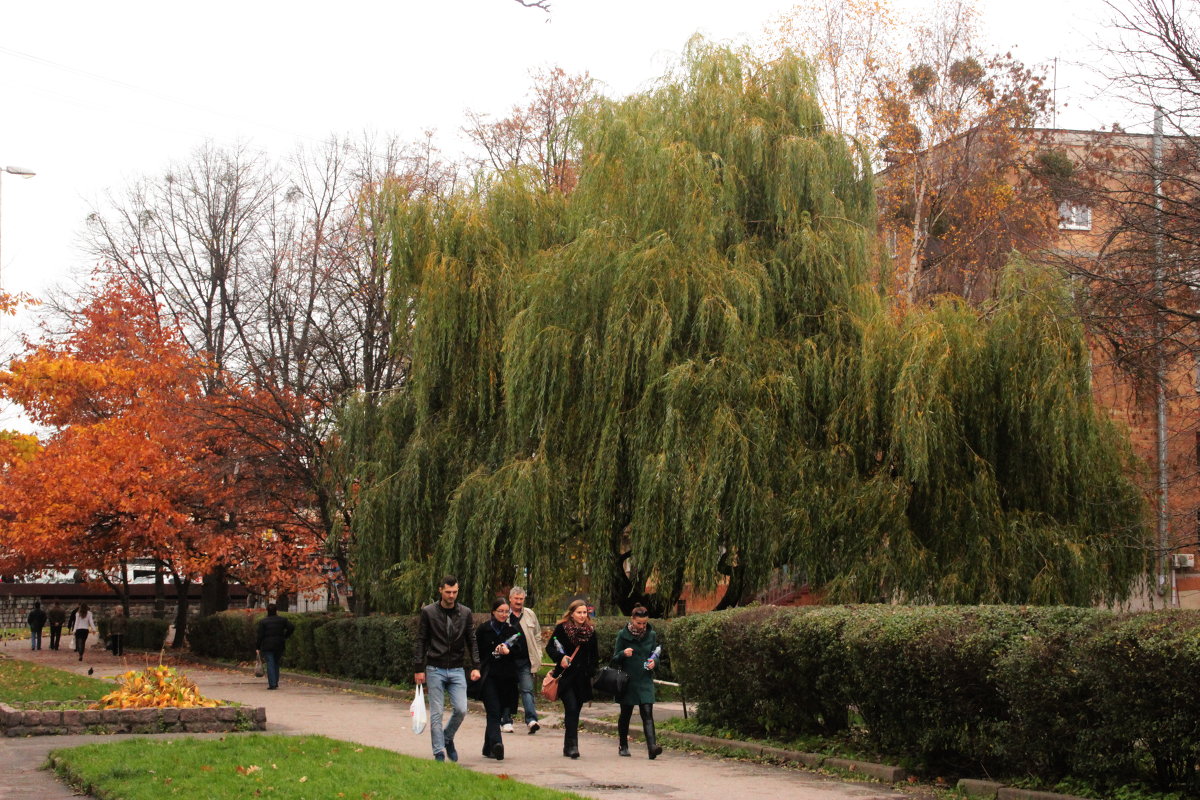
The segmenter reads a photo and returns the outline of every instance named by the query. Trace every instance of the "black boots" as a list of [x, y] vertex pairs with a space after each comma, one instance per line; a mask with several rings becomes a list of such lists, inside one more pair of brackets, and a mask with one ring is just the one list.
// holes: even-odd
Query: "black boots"
[[577, 734], [573, 736], [568, 735], [564, 740], [563, 756], [569, 758], [576, 759], [580, 757], [578, 746]]
[[655, 725], [652, 714], [653, 709], [652, 705], [647, 704], [640, 707], [643, 725], [643, 730], [646, 742], [649, 759], [653, 760], [662, 753], [662, 748], [657, 743]]
[[[624, 757], [630, 757], [630, 752], [628, 746], [628, 738], [630, 715], [626, 713], [626, 708], [623, 706], [618, 719], [618, 724], [619, 746], [618, 755]], [[632, 712], [631, 706], [627, 711]]]

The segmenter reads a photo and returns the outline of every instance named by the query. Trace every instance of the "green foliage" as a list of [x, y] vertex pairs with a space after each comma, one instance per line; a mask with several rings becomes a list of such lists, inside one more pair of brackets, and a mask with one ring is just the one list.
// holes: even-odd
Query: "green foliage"
[[887, 310], [868, 281], [875, 266], [873, 184], [867, 160], [823, 126], [807, 64], [789, 56], [769, 64], [696, 40], [678, 73], [652, 91], [596, 106], [582, 121], [578, 187], [564, 197], [517, 171], [484, 178], [474, 190], [446, 198], [415, 197], [398, 204], [393, 215], [393, 301], [411, 336], [411, 378], [402, 389], [378, 403], [368, 398], [343, 410], [339, 437], [362, 487], [354, 515], [351, 570], [356, 593], [367, 609], [410, 612], [431, 599], [439, 572], [462, 578], [462, 598], [473, 607], [512, 582], [535, 586], [544, 597], [586, 588], [624, 611], [639, 600], [665, 614], [686, 584], [705, 591], [728, 579], [730, 603], [744, 602], [784, 566], [840, 600], [1079, 604], [1123, 598], [1143, 568], [1147, 531], [1129, 449], [1090, 398], [1087, 349], [1066, 287], [1052, 275], [1016, 260], [1005, 273], [995, 302], [978, 310], [950, 300], [902, 314]]
[[[169, 621], [162, 619], [139, 617], [132, 617], [127, 620], [124, 647], [133, 649], [156, 650], [162, 648], [169, 629]], [[109, 634], [109, 621], [105, 618], [98, 621], [98, 634], [103, 641]]]
[[[988, 774], [1000, 779], [1028, 777], [1044, 788], [1069, 777], [1112, 793], [1115, 787], [1143, 784], [1159, 791], [1197, 792], [1200, 705], [1187, 680], [1200, 669], [1200, 613], [1179, 610], [1120, 615], [1099, 609], [1001, 606], [875, 606], [803, 608], [755, 607], [675, 619], [671, 628], [675, 668], [689, 698], [698, 702], [698, 723], [784, 740], [849, 732], [865, 746], [938, 774]], [[850, 725], [850, 709], [861, 719]]]
[[1200, 617], [1195, 612], [1172, 610], [1154, 614], [1135, 615], [1120, 619], [1082, 644], [1078, 651], [1084, 677], [1089, 686], [1089, 709], [1093, 715], [1082, 745], [1084, 756], [1093, 759], [1100, 777], [1116, 782], [1138, 769], [1146, 758], [1151, 762], [1153, 771], [1146, 781], [1158, 789], [1185, 787], [1195, 793], [1200, 787], [1200, 699], [1189, 683], [1200, 667]]
[[[286, 646], [285, 665], [290, 668], [320, 672], [333, 676], [369, 681], [384, 681], [399, 684], [412, 684], [412, 661], [416, 618], [392, 616], [353, 617], [342, 614], [284, 614], [296, 627]], [[189, 630], [189, 644], [192, 652], [201, 656], [247, 662], [254, 658], [257, 623], [263, 612], [233, 610], [197, 619]]]
[[255, 625], [264, 612], [250, 609], [240, 610], [231, 610], [189, 620], [187, 640], [191, 651], [199, 656], [246, 661], [254, 658], [256, 638]]

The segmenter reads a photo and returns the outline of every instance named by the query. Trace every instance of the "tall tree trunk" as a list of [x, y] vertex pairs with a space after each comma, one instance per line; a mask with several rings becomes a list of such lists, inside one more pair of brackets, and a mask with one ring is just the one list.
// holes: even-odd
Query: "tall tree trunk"
[[226, 568], [222, 565], [218, 565], [208, 572], [203, 578], [201, 593], [201, 601], [200, 612], [201, 616], [206, 616], [227, 610], [229, 606], [229, 588]]
[[158, 619], [164, 619], [166, 615], [165, 608], [166, 603], [165, 592], [165, 584], [163, 576], [164, 565], [161, 560], [155, 558], [154, 563], [155, 568], [154, 583], [154, 603], [153, 618]]

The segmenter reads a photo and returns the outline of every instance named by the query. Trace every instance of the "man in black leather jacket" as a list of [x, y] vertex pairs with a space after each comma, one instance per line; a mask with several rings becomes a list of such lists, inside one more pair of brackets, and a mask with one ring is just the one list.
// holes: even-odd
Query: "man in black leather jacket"
[[[453, 738], [467, 713], [467, 680], [463, 664], [470, 663], [472, 681], [479, 679], [480, 661], [474, 631], [471, 608], [457, 602], [459, 587], [457, 577], [446, 575], [439, 584], [439, 601], [421, 608], [414, 650], [415, 684], [427, 684], [432, 748], [436, 761], [459, 760]], [[446, 693], [451, 697], [452, 713], [449, 722], [443, 726], [443, 713]]]

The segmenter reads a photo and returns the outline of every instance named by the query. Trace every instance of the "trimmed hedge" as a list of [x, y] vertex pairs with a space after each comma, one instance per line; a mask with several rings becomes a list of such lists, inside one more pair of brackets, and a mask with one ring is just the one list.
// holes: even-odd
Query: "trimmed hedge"
[[[130, 617], [127, 622], [124, 647], [133, 649], [156, 650], [162, 648], [169, 629], [170, 624], [167, 620], [141, 617]], [[106, 617], [97, 623], [98, 635], [101, 641], [107, 640], [109, 623]]]
[[1035, 778], [1048, 784], [1070, 775], [1106, 788], [1142, 782], [1164, 791], [1200, 789], [1200, 694], [1190, 687], [1192, 677], [1200, 673], [1200, 614], [1179, 610], [1125, 615], [1083, 608], [845, 606], [796, 608], [753, 607], [682, 618], [671, 623], [676, 675], [699, 706], [699, 719], [744, 733], [786, 739], [847, 731], [855, 712], [860, 719], [852, 729], [871, 746], [931, 771]]
[[[287, 643], [285, 662], [288, 667], [352, 679], [388, 682], [411, 686], [413, 674], [412, 658], [417, 618], [413, 616], [379, 615], [358, 618], [344, 614], [285, 614], [297, 628]], [[192, 620], [189, 624], [188, 639], [190, 650], [198, 656], [246, 661], [254, 659], [256, 626], [264, 611], [259, 610], [232, 610]], [[629, 620], [622, 617], [602, 617], [595, 620], [601, 663], [608, 663], [617, 633]], [[666, 641], [671, 622], [667, 620], [652, 620], [664, 649], [662, 663], [658, 669], [658, 678], [674, 681]], [[473, 616], [475, 626], [487, 619], [489, 615], [479, 612]]]

